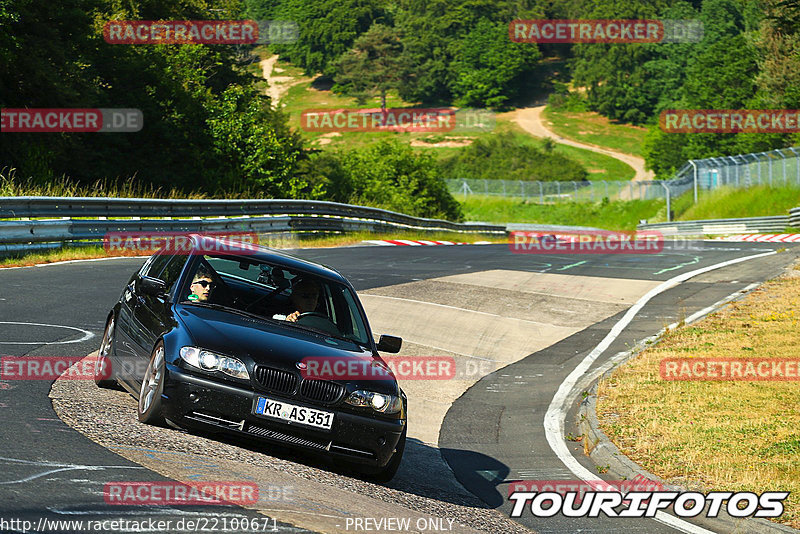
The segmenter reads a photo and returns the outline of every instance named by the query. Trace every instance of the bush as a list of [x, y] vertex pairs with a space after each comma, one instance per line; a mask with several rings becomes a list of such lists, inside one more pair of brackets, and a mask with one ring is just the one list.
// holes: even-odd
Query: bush
[[520, 144], [513, 134], [507, 132], [483, 139], [479, 139], [453, 156], [440, 162], [443, 177], [450, 179], [495, 179], [545, 181], [583, 181], [587, 179], [588, 173], [579, 163], [561, 154], [527, 144]]
[[460, 205], [448, 191], [445, 183], [439, 176], [439, 169], [431, 156], [414, 152], [409, 146], [392, 141], [384, 141], [364, 148], [337, 152], [326, 152], [315, 155], [300, 164], [300, 171], [302, 179], [321, 193], [328, 200], [383, 208], [419, 217], [438, 218], [459, 221], [463, 219]]
[[556, 109], [573, 112], [577, 112], [588, 111], [588, 105], [586, 100], [581, 94], [574, 92], [569, 92], [566, 84], [559, 82], [553, 82], [553, 91], [548, 98], [548, 104], [551, 108]]

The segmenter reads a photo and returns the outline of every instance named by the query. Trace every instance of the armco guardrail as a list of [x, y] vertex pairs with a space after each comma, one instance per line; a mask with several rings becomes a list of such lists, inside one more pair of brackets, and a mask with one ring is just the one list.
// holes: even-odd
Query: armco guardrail
[[[418, 218], [386, 210], [328, 202], [284, 200], [169, 200], [43, 197], [0, 197], [0, 218], [61, 216], [61, 220], [0, 220], [0, 251], [17, 252], [83, 242], [99, 242], [108, 232], [253, 232], [258, 233], [318, 231], [361, 231], [382, 232], [407, 229], [427, 231], [452, 231], [465, 233], [506, 234], [505, 226], [477, 223], [457, 223], [435, 219]], [[135, 217], [135, 219], [107, 219], [108, 216], [121, 217]], [[76, 219], [68, 217], [100, 217], [100, 219]], [[227, 217], [212, 217], [223, 213]]]
[[[157, 199], [82, 197], [0, 197], [0, 219], [55, 217], [149, 217], [153, 218], [226, 217], [277, 215], [313, 215], [376, 220], [403, 225], [413, 228], [431, 228], [464, 231], [465, 225], [442, 220], [420, 218], [382, 209], [323, 201], [267, 199], [215, 200]], [[489, 232], [496, 232], [498, 227], [492, 227]]]
[[790, 226], [794, 228], [800, 228], [800, 207], [790, 209], [789, 222]]
[[[661, 232], [664, 236], [675, 235], [710, 235], [740, 233], [781, 232], [790, 226], [790, 216], [769, 216], [763, 217], [720, 219], [715, 219], [648, 224], [641, 224], [636, 227], [641, 230], [653, 230]], [[799, 212], [796, 219], [800, 219]]]

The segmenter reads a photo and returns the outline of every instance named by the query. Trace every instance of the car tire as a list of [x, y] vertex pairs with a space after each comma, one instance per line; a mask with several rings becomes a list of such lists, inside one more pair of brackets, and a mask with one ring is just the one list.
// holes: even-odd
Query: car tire
[[395, 448], [395, 452], [387, 464], [382, 468], [375, 470], [362, 472], [363, 478], [368, 481], [378, 483], [385, 484], [392, 480], [400, 466], [406, 443], [406, 429], [404, 428], [400, 438]]
[[95, 364], [94, 379], [96, 385], [101, 388], [114, 389], [119, 386], [114, 376], [111, 364], [110, 357], [114, 349], [114, 340], [116, 329], [115, 317], [112, 315], [107, 322], [103, 337], [98, 353]]
[[150, 361], [142, 379], [142, 385], [140, 389], [139, 398], [137, 406], [138, 418], [140, 422], [151, 425], [164, 426], [165, 422], [162, 412], [162, 396], [166, 374], [165, 354], [163, 342], [159, 341], [154, 348], [152, 352]]

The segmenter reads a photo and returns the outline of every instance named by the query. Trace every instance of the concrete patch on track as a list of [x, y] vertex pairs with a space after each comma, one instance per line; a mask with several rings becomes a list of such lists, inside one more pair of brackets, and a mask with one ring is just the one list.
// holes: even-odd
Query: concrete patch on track
[[557, 274], [521, 271], [497, 270], [454, 275], [441, 278], [438, 280], [468, 284], [491, 289], [503, 289], [525, 293], [551, 295], [583, 300], [630, 305], [661, 282], [656, 281]]
[[[422, 409], [409, 409], [409, 436], [436, 448], [442, 421], [452, 403], [477, 381], [490, 372], [522, 359], [622, 310], [659, 283], [652, 281], [594, 277], [506, 270], [490, 270], [449, 276], [367, 290], [359, 294], [367, 312], [373, 331], [401, 336], [405, 342], [399, 356], [433, 356], [452, 355], [458, 368], [466, 369], [469, 362], [489, 362], [476, 368], [488, 371], [468, 375], [456, 380], [399, 380], [411, 400], [420, 399]], [[390, 362], [395, 355], [385, 353], [384, 358]]]

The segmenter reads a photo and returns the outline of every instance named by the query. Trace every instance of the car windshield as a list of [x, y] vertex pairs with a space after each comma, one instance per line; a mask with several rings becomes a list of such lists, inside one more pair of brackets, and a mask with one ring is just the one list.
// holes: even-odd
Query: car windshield
[[266, 319], [280, 321], [286, 324], [366, 345], [369, 341], [366, 326], [356, 304], [356, 297], [346, 285], [304, 272], [261, 261], [251, 257], [219, 256], [205, 255], [196, 266], [181, 291], [179, 300], [200, 305], [214, 305]]

